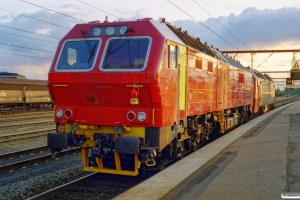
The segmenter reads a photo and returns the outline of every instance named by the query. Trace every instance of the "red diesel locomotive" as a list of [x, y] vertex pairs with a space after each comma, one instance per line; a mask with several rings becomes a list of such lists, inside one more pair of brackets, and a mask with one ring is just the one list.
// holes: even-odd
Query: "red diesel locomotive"
[[135, 21], [103, 22], [96, 21], [85, 24], [77, 24], [60, 42], [49, 72], [49, 91], [55, 104], [55, 121], [57, 125], [56, 133], [48, 133], [48, 145], [54, 154], [64, 148], [80, 146], [85, 171], [136, 176], [140, 170], [159, 170], [167, 163], [188, 153], [195, 150], [205, 143], [215, 134], [224, 133], [255, 116], [274, 108], [275, 94], [275, 86], [271, 79], [258, 72], [244, 67], [238, 62], [221, 53], [216, 49], [201, 42], [199, 38], [195, 38], [168, 23], [164, 19], [157, 21], [148, 18]]

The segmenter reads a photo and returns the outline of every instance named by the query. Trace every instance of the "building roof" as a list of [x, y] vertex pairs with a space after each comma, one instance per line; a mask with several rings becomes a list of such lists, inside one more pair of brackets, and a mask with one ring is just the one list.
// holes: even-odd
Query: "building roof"
[[0, 78], [0, 84], [5, 84], [22, 85], [47, 85], [48, 83], [48, 81], [46, 80], [38, 80], [24, 79], [20, 79], [4, 78]]
[[16, 73], [4, 72], [0, 72], [0, 78], [8, 78], [21, 79], [25, 79], [26, 77], [20, 74]]

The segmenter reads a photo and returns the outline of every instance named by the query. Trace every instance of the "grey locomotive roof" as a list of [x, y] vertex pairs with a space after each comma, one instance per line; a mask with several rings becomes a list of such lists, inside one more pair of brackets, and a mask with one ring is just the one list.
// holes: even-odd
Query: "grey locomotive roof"
[[234, 60], [223, 54], [222, 54], [224, 59], [231, 65], [244, 71], [248, 71], [242, 64], [237, 61]]
[[195, 38], [188, 34], [187, 31], [181, 31], [181, 29], [171, 25], [170, 23], [166, 23], [170, 30], [172, 30], [175, 34], [184, 44], [200, 51], [206, 54], [228, 63], [231, 65], [244, 71], [248, 71], [243, 65], [236, 61], [223, 54], [217, 50], [210, 46], [201, 42], [199, 38]]
[[273, 83], [273, 81], [268, 75], [264, 74], [264, 75], [260, 72], [256, 70], [251, 69], [249, 68], [248, 70], [254, 77], [263, 79], [267, 81], [272, 81]]
[[[265, 80], [273, 80], [269, 77], [267, 77], [255, 70], [248, 69], [244, 67], [241, 63], [223, 54], [217, 49], [215, 49], [211, 46], [202, 43], [199, 38], [192, 37], [192, 36], [187, 33], [187, 31], [181, 31], [181, 29], [171, 25], [170, 23], [165, 22], [164, 18], [163, 20], [159, 21], [159, 22], [150, 20], [161, 32], [173, 38], [170, 38], [180, 44], [184, 44], [188, 46], [198, 50], [206, 54], [216, 58], [225, 62], [241, 70], [252, 73], [255, 77], [257, 77], [261, 78]], [[172, 31], [175, 35], [171, 34]]]
[[179, 44], [184, 45], [186, 44], [175, 34], [174, 33], [164, 22], [153, 20], [151, 20], [151, 23], [164, 35], [168, 37], [168, 39], [169, 39]]
[[202, 43], [199, 38], [195, 38], [188, 34], [187, 31], [182, 31], [181, 28], [178, 28], [174, 26], [169, 23], [165, 23], [170, 30], [186, 45], [193, 48], [198, 50], [210, 56], [220, 59], [222, 59], [220, 56], [207, 45]]

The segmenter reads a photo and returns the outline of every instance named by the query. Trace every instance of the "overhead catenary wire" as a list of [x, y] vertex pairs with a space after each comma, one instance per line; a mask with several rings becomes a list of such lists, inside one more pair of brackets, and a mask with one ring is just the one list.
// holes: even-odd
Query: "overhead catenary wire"
[[69, 29], [71, 28], [66, 27], [56, 24], [42, 20], [32, 17], [22, 14], [11, 11], [1, 8], [0, 9], [0, 10], [4, 10], [4, 11], [12, 13], [25, 17], [39, 21], [49, 24], [57, 26], [62, 28]]
[[56, 53], [54, 52], [45, 50], [32, 48], [30, 47], [21, 46], [9, 44], [1, 43], [0, 41], [0, 45], [10, 46], [19, 48], [23, 48], [32, 50], [45, 52], [52, 53]]
[[123, 19], [115, 15], [105, 11], [94, 6], [84, 2], [80, 0], [76, 0], [84, 4], [94, 8], [101, 11], [105, 13], [113, 16], [117, 18], [121, 19]]
[[205, 25], [189, 14], [178, 6], [170, 1], [171, 0], [167, 0], [167, 1], [177, 8], [190, 17], [197, 22], [210, 31], [220, 38], [231, 46], [235, 48], [236, 49], [237, 49], [239, 48], [235, 46], [228, 41], [224, 38], [215, 32]]
[[228, 29], [214, 17], [205, 9], [195, 0], [192, 0], [202, 9], [209, 15], [219, 24], [225, 29], [233, 36], [245, 46], [249, 49], [252, 49], [250, 48], [242, 41]]
[[25, 3], [30, 4], [34, 6], [42, 8], [46, 10], [60, 14], [74, 19], [84, 22], [85, 22], [87, 21], [77, 18], [71, 16], [57, 11], [49, 9], [45, 7], [34, 4], [23, 0], [18, 0], [21, 1]]
[[267, 62], [267, 59], [271, 57], [273, 55], [273, 51], [263, 62], [259, 64], [256, 68], [259, 68], [266, 60]]
[[30, 56], [21, 54], [17, 54], [5, 52], [0, 52], [1, 54], [5, 54], [18, 56], [29, 57], [42, 59], [53, 60], [49, 58], [47, 58], [34, 56]]
[[42, 36], [44, 37], [48, 37], [54, 39], [58, 39], [59, 40], [62, 38], [59, 38], [51, 36], [41, 34], [28, 31], [21, 29], [10, 27], [8, 26], [0, 25], [0, 27], [3, 27], [16, 30], [29, 33]]
[[54, 44], [59, 44], [56, 42], [52, 42], [44, 40], [33, 38], [29, 37], [16, 34], [6, 32], [0, 31], [0, 33], [12, 35], [20, 37], [22, 37], [34, 40], [41, 41]]

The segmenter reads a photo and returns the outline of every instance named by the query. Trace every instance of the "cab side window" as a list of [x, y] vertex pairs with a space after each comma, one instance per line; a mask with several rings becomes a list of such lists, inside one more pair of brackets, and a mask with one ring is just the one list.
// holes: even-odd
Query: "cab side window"
[[172, 45], [170, 45], [169, 48], [169, 68], [177, 68], [177, 47]]
[[196, 57], [196, 64], [195, 64], [197, 69], [202, 69], [202, 59], [200, 57]]

